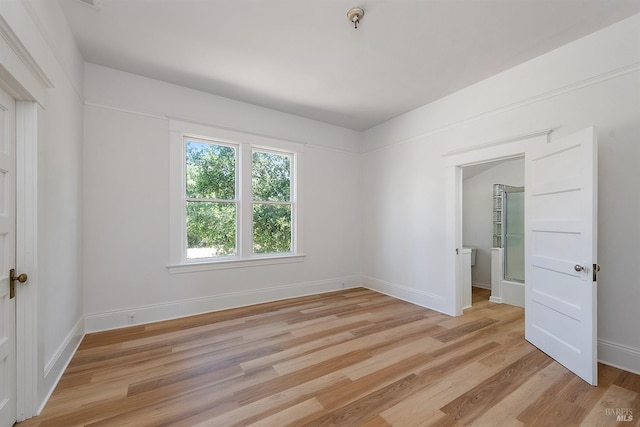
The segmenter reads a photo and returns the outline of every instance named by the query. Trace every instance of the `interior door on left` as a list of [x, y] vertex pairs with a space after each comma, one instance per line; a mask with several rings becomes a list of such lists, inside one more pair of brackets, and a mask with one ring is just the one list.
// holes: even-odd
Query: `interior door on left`
[[17, 419], [16, 388], [16, 331], [15, 298], [11, 298], [9, 270], [15, 266], [16, 210], [15, 177], [16, 158], [15, 153], [15, 101], [8, 95], [0, 89], [0, 426], [12, 426]]

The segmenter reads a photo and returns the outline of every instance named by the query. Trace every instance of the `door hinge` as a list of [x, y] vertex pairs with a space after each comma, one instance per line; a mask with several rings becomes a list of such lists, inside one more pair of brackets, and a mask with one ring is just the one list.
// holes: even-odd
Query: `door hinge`
[[593, 281], [596, 282], [597, 280], [597, 274], [600, 270], [600, 266], [597, 264], [593, 264]]

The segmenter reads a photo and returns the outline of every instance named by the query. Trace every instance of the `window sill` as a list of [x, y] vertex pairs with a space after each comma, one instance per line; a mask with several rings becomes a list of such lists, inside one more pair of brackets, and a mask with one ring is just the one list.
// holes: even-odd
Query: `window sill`
[[212, 261], [210, 260], [202, 261], [187, 262], [180, 264], [170, 265], [166, 266], [170, 274], [175, 274], [214, 270], [241, 268], [260, 266], [302, 262], [307, 255], [297, 254], [295, 255], [285, 255], [279, 256], [259, 257], [248, 259], [239, 259]]

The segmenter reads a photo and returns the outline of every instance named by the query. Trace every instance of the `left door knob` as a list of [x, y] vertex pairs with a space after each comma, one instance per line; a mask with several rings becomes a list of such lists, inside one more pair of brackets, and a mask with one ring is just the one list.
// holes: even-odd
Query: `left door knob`
[[17, 280], [17, 281], [21, 283], [25, 283], [28, 279], [28, 278], [27, 274], [23, 273], [17, 276], [15, 276], [15, 269], [11, 269], [10, 272], [10, 280], [13, 281]]

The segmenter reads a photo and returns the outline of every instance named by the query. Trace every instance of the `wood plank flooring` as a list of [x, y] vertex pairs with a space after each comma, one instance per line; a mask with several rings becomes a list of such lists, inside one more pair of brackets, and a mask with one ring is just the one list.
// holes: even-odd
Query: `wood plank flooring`
[[[640, 376], [604, 365], [599, 366], [600, 387], [591, 387], [524, 340], [523, 310], [513, 306], [490, 303], [487, 290], [473, 289], [473, 307], [462, 316], [454, 318], [362, 288], [293, 299], [87, 335], [40, 416], [21, 423], [17, 427], [38, 426], [358, 426], [538, 426], [638, 426], [640, 418]], [[616, 421], [622, 413], [632, 417], [632, 421]]]

